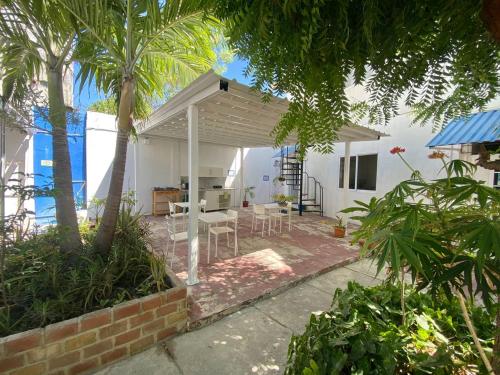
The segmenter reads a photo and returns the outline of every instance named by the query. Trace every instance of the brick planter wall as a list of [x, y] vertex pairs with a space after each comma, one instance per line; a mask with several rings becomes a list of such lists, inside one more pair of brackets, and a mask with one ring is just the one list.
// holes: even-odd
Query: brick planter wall
[[111, 363], [144, 350], [184, 329], [187, 319], [186, 288], [175, 276], [168, 274], [176, 287], [169, 290], [100, 310], [41, 328], [23, 332], [0, 339], [0, 373], [11, 375], [61, 374], [70, 375], [91, 372]]

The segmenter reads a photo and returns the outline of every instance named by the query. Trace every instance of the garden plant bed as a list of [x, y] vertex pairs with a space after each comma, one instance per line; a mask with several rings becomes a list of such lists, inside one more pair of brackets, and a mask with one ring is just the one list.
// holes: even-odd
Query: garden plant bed
[[76, 374], [89, 372], [144, 350], [158, 342], [168, 338], [183, 330], [187, 321], [186, 286], [172, 273], [167, 271], [173, 285], [170, 289], [144, 297], [135, 299], [107, 308], [95, 311], [78, 317], [35, 329], [0, 338], [0, 373], [11, 375], [20, 373], [33, 374]]

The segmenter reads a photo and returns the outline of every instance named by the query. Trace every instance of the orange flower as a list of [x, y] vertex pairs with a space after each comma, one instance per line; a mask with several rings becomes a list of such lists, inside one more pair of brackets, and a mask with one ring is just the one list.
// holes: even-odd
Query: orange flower
[[398, 154], [403, 153], [406, 151], [405, 148], [398, 146], [393, 147], [390, 151], [390, 153], [394, 155], [394, 154]]
[[431, 159], [442, 159], [446, 157], [446, 155], [441, 151], [433, 151], [432, 153], [428, 155], [428, 158]]

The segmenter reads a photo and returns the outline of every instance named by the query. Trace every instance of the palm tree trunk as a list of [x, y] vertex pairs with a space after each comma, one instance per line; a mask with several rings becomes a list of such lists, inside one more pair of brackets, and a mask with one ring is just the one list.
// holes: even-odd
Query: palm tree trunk
[[68, 145], [66, 115], [66, 107], [64, 102], [63, 87], [63, 78], [62, 67], [48, 67], [47, 71], [49, 106], [49, 120], [52, 126], [53, 168], [53, 173], [55, 196], [56, 219], [58, 231], [60, 238], [61, 251], [68, 253], [73, 253], [79, 250], [81, 246], [81, 241], [79, 231], [73, 192], [70, 155]]
[[135, 82], [133, 78], [127, 77], [122, 84], [118, 115], [118, 127], [115, 152], [109, 189], [106, 201], [104, 212], [101, 218], [96, 238], [96, 245], [99, 252], [104, 256], [110, 251], [112, 245], [120, 207], [125, 169], [128, 140], [133, 123], [133, 99]]

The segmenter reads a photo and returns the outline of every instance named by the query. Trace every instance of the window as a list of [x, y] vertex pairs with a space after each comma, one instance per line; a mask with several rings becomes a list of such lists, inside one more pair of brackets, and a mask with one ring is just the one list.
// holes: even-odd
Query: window
[[[349, 184], [349, 189], [368, 190], [376, 191], [377, 169], [377, 164], [378, 158], [377, 154], [353, 156], [350, 157]], [[343, 179], [344, 171], [344, 157], [340, 157], [339, 180], [339, 188], [343, 188], [344, 178]]]
[[498, 171], [494, 172], [493, 187], [497, 189], [500, 189], [500, 172], [496, 172]]
[[[351, 156], [350, 159], [349, 181], [349, 189], [356, 189], [355, 184], [356, 162], [356, 156]], [[344, 157], [341, 157], [340, 160], [339, 184], [339, 188], [343, 188], [344, 184]]]

